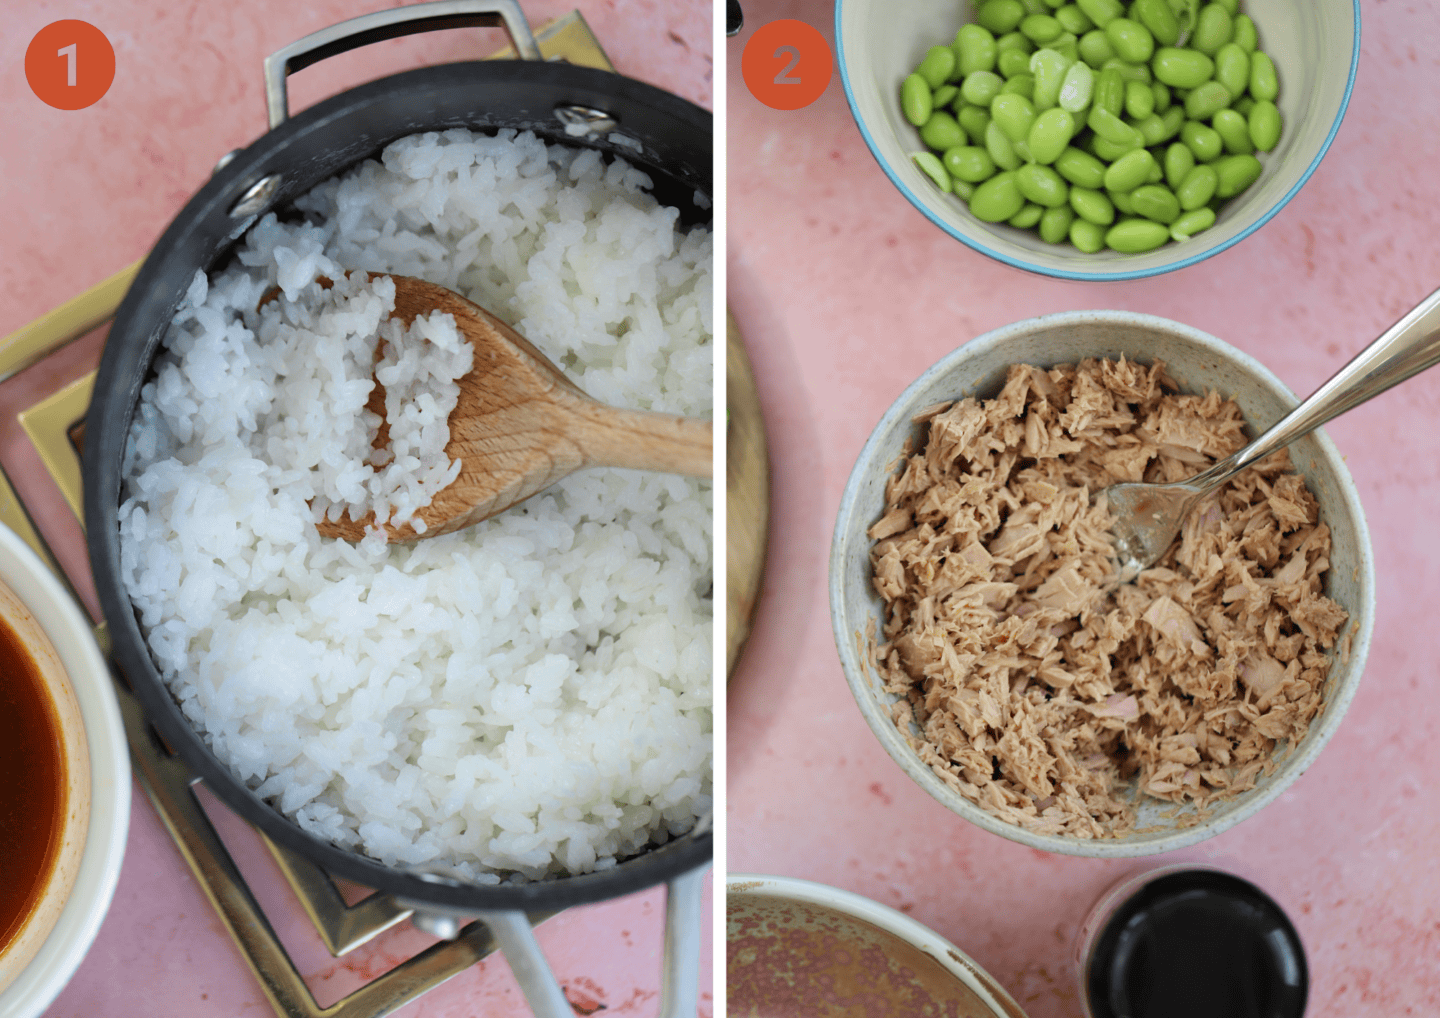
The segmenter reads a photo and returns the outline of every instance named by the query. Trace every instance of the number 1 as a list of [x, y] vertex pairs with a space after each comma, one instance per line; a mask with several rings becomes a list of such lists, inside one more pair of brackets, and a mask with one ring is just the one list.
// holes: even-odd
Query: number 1
[[57, 56], [64, 56], [67, 60], [67, 86], [73, 87], [77, 85], [76, 60], [77, 44], [73, 43], [57, 51]]

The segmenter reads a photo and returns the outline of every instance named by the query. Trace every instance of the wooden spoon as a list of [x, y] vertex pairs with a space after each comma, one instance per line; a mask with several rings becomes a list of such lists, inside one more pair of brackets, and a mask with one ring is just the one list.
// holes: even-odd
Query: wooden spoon
[[[438, 311], [452, 314], [459, 331], [475, 348], [473, 368], [458, 380], [460, 397], [449, 418], [450, 437], [445, 456], [462, 461], [459, 476], [414, 515], [425, 522], [425, 533], [417, 534], [409, 523], [384, 526], [391, 544], [443, 535], [486, 519], [547, 488], [581, 467], [603, 466], [660, 471], [696, 477], [712, 477], [712, 427], [709, 421], [612, 407], [590, 398], [520, 334], [478, 305], [441, 286], [397, 274], [394, 316], [408, 328], [416, 316]], [[322, 536], [359, 542], [374, 519], [373, 512], [358, 520], [323, 521], [316, 526]], [[375, 447], [388, 443], [383, 387], [377, 382], [366, 407], [383, 418]]]

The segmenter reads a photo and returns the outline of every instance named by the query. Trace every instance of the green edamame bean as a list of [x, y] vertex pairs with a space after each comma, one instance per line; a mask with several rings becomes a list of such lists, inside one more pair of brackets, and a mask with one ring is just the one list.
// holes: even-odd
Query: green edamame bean
[[962, 145], [950, 149], [945, 152], [942, 159], [943, 164], [949, 175], [957, 180], [973, 184], [980, 183], [994, 175], [996, 171], [996, 165], [986, 149], [978, 146], [970, 145]]
[[1031, 102], [1025, 97], [1015, 94], [1001, 94], [992, 102], [990, 110], [993, 123], [997, 125], [1012, 142], [1026, 138], [1036, 118], [1036, 112]]
[[1155, 78], [1173, 88], [1194, 89], [1210, 80], [1214, 73], [1214, 62], [1209, 56], [1196, 50], [1164, 47], [1156, 51], [1151, 63]]
[[959, 93], [958, 87], [952, 84], [946, 84], [935, 90], [932, 99], [933, 108], [938, 109], [950, 105]]
[[1133, 219], [1124, 221], [1113, 226], [1106, 232], [1105, 239], [1106, 245], [1117, 252], [1126, 253], [1142, 253], [1159, 247], [1169, 239], [1169, 230], [1165, 225], [1145, 219]]
[[952, 178], [952, 185], [953, 193], [967, 203], [973, 195], [976, 185], [971, 183]]
[[1185, 120], [1184, 107], [1176, 105], [1171, 107], [1160, 115], [1164, 130], [1161, 136], [1161, 141], [1167, 141], [1178, 134]]
[[1143, 147], [1143, 140], [1137, 134], [1136, 140], [1132, 143], [1124, 144], [1115, 144], [1097, 135], [1092, 136], [1090, 143], [1093, 154], [1107, 163], [1112, 163], [1127, 154]]
[[1006, 171], [995, 175], [978, 186], [969, 202], [970, 212], [983, 222], [996, 223], [1007, 220], [1020, 211], [1025, 202], [1016, 182], [1014, 172]]
[[1078, 39], [1071, 33], [1066, 32], [1056, 39], [1047, 44], [1045, 48], [1056, 51], [1066, 58], [1068, 64], [1078, 60]]
[[942, 110], [935, 110], [920, 131], [920, 135], [925, 144], [932, 149], [942, 152], [957, 146], [964, 146], [968, 140], [963, 129], [952, 115]]
[[935, 184], [942, 191], [948, 193], [952, 191], [950, 178], [939, 158], [930, 152], [916, 152], [912, 157], [917, 165]]
[[1216, 219], [1216, 212], [1209, 208], [1199, 208], [1181, 215], [1170, 227], [1170, 235], [1176, 242], [1187, 240], [1196, 233], [1213, 226]]
[[1134, 63], [1123, 60], [1118, 55], [1105, 63], [1104, 68], [1114, 67], [1125, 81], [1136, 81], [1148, 84], [1152, 81], [1152, 74], [1147, 63]]
[[1162, 82], [1154, 81], [1151, 86], [1154, 97], [1154, 112], [1163, 114], [1171, 108], [1172, 102], [1172, 96], [1170, 88]]
[[[968, 138], [975, 140], [977, 144], [986, 137], [986, 133], [992, 119], [988, 109], [967, 104], [956, 110], [956, 118], [966, 133]], [[963, 102], [963, 98], [956, 101]]]
[[1188, 212], [1206, 206], [1214, 196], [1218, 186], [1218, 175], [1213, 165], [1200, 164], [1193, 167], [1186, 175], [1184, 179], [1176, 189], [1176, 196], [1182, 210]]
[[1246, 118], [1231, 109], [1225, 109], [1216, 113], [1212, 119], [1212, 127], [1221, 137], [1224, 148], [1227, 153], [1234, 154], [1242, 153], [1246, 154], [1253, 153], [1254, 147]]
[[1022, 53], [1028, 57], [1035, 49], [1033, 43], [1018, 31], [1012, 31], [998, 37], [996, 41], [997, 54], [1014, 51]]
[[1250, 71], [1249, 92], [1258, 101], [1274, 101], [1278, 94], [1278, 80], [1275, 66], [1269, 55], [1257, 50], [1250, 58]]
[[1169, 189], [1159, 184], [1152, 183], [1137, 188], [1130, 196], [1135, 212], [1147, 219], [1164, 224], [1168, 226], [1179, 218], [1181, 211], [1177, 198]]
[[917, 72], [908, 76], [902, 84], [901, 95], [902, 110], [907, 120], [917, 128], [923, 126], [929, 119], [933, 110], [933, 93], [925, 78]]
[[1028, 74], [1030, 54], [1019, 50], [1011, 49], [1000, 52], [997, 61], [997, 68], [1000, 74], [1008, 79], [1021, 74]]
[[1057, 100], [1059, 107], [1074, 115], [1082, 114], [1091, 105], [1096, 79], [1094, 71], [1082, 61], [1077, 60], [1067, 69]]
[[1204, 83], [1190, 92], [1185, 101], [1185, 113], [1188, 118], [1194, 120], [1207, 120], [1219, 111], [1228, 107], [1233, 97], [1229, 90], [1217, 81], [1212, 80]]
[[1247, 126], [1251, 140], [1256, 149], [1267, 152], [1272, 150], [1278, 142], [1282, 127], [1282, 117], [1275, 104], [1268, 100], [1258, 100], [1249, 113]]
[[1022, 164], [1034, 162], [1029, 150], [1028, 142], [1025, 138], [1012, 143], [1012, 148], [1016, 156]]
[[1056, 18], [1047, 14], [1027, 16], [1020, 24], [1019, 30], [1028, 38], [1041, 47], [1051, 42], [1063, 34], [1066, 30]]
[[1042, 239], [1051, 244], [1058, 244], [1065, 240], [1068, 235], [1070, 227], [1075, 217], [1073, 210], [1066, 204], [1055, 208], [1046, 209], [1043, 214], [1039, 223], [1039, 233]]
[[1042, 49], [1032, 55], [1030, 65], [1031, 72], [1035, 78], [1035, 91], [1033, 100], [1037, 110], [1042, 112], [1058, 104], [1059, 93], [1063, 85], [1066, 74], [1072, 62], [1059, 53], [1049, 49]]
[[1174, 11], [1166, 0], [1134, 0], [1131, 9], [1131, 16], [1145, 26], [1150, 32], [1157, 43], [1163, 46], [1174, 46], [1179, 38], [1179, 24]]
[[1155, 93], [1150, 86], [1137, 82], [1126, 82], [1125, 113], [1134, 120], [1141, 121], [1155, 113], [1154, 107]]
[[1152, 168], [1147, 176], [1146, 185], [1157, 185], [1163, 183], [1164, 177], [1163, 169], [1159, 160], [1154, 158], [1154, 154], [1152, 151]]
[[1118, 213], [1123, 216], [1130, 216], [1134, 215], [1134, 209], [1128, 193], [1111, 191], [1106, 191], [1106, 195]]
[[1104, 109], [1096, 107], [1092, 109], [1086, 124], [1095, 132], [1096, 136], [1118, 145], [1125, 145], [1143, 143], [1143, 138], [1135, 129]]
[[1143, 145], [1149, 147], [1161, 144], [1165, 139], [1165, 123], [1161, 116], [1152, 113], [1149, 117], [1131, 124], [1141, 135]]
[[1179, 139], [1187, 144], [1197, 163], [1207, 163], [1219, 157], [1225, 146], [1219, 135], [1212, 129], [1197, 121], [1188, 120], [1179, 132]]
[[1216, 196], [1223, 199], [1232, 197], [1242, 192], [1257, 180], [1262, 171], [1262, 164], [1252, 155], [1244, 154], [1228, 155], [1213, 164], [1218, 177]]
[[1234, 21], [1233, 41], [1238, 45], [1248, 54], [1254, 53], [1258, 46], [1258, 34], [1252, 19], [1243, 14], [1237, 16]]
[[984, 136], [985, 148], [998, 167], [1005, 171], [1013, 171], [1019, 168], [1021, 160], [1015, 151], [1014, 145], [997, 124], [992, 121], [987, 128]]
[[1164, 168], [1166, 183], [1173, 190], [1177, 190], [1195, 165], [1194, 156], [1188, 147], [1181, 142], [1174, 142], [1167, 148], [1164, 160]]
[[1043, 0], [1021, 0], [1022, 5], [1027, 15], [1038, 14], [1047, 14], [1052, 8]]
[[1197, 162], [1209, 162], [1220, 156], [1223, 148], [1223, 142], [1219, 135], [1211, 128], [1195, 121], [1187, 121], [1181, 128], [1181, 139], [1191, 150]]
[[1035, 227], [1040, 221], [1045, 210], [1042, 206], [1032, 203], [1026, 203], [1016, 215], [1007, 220], [1007, 224], [1015, 228], [1027, 229]]
[[1256, 103], [1255, 99], [1247, 93], [1234, 101], [1230, 108], [1248, 119], [1248, 118]]
[[1002, 88], [1001, 95], [1011, 94], [1021, 96], [1029, 100], [1033, 97], [1035, 84], [1033, 76], [1026, 74], [1018, 74], [1009, 79]]
[[1016, 170], [1016, 184], [1027, 200], [1047, 208], [1057, 207], [1066, 204], [1068, 200], [1069, 186], [1051, 167], [1037, 164], [1027, 164]]
[[990, 31], [978, 24], [967, 24], [958, 29], [954, 42], [954, 51], [957, 57], [957, 70], [959, 75], [966, 77], [978, 72], [992, 72], [995, 67], [998, 54], [998, 48], [995, 38]]
[[1107, 226], [1114, 222], [1115, 215], [1115, 207], [1108, 197], [1101, 191], [1078, 187], [1071, 187], [1068, 198], [1069, 204], [1079, 218], [1100, 226]]
[[1238, 11], [1238, 0], [1215, 0], [1221, 6], [1234, 18]]
[[1191, 47], [1209, 56], [1214, 56], [1222, 46], [1231, 41], [1233, 33], [1233, 17], [1221, 4], [1212, 2], [1201, 8], [1190, 42]]
[[1071, 145], [1065, 149], [1054, 163], [1054, 167], [1061, 176], [1077, 187], [1098, 191], [1103, 185], [1105, 164], [1093, 156]]
[[949, 80], [956, 67], [956, 54], [949, 46], [931, 46], [916, 72], [924, 78], [932, 90], [937, 89]]
[[960, 87], [962, 97], [971, 104], [988, 108], [1003, 86], [1005, 81], [992, 71], [980, 70], [967, 75]]
[[1117, 119], [1123, 111], [1127, 85], [1117, 69], [1113, 67], [1100, 72], [1097, 78], [1092, 100], [1093, 108], [1103, 110]]
[[1215, 68], [1214, 79], [1224, 85], [1233, 97], [1241, 95], [1248, 87], [1250, 70], [1250, 56], [1239, 45], [1232, 42], [1225, 45], [1217, 52], [1214, 59]]
[[1074, 3], [1067, 3], [1055, 11], [1055, 18], [1067, 32], [1080, 36], [1095, 28], [1093, 21]]
[[1125, 193], [1131, 192], [1146, 182], [1156, 161], [1148, 150], [1142, 148], [1126, 154], [1112, 164], [1105, 172], [1104, 184], [1107, 191]]
[[1078, 42], [1078, 53], [1080, 58], [1094, 70], [1099, 71], [1108, 60], [1114, 58], [1116, 54], [1103, 30], [1094, 29], [1081, 36]]
[[1100, 28], [1104, 29], [1110, 21], [1124, 13], [1124, 6], [1117, 0], [1076, 0], [1077, 4], [1086, 15]]
[[1118, 58], [1133, 64], [1143, 64], [1150, 59], [1154, 52], [1154, 37], [1143, 24], [1124, 17], [1118, 17], [1111, 20], [1104, 29]]
[[1054, 163], [1068, 146], [1076, 128], [1074, 118], [1067, 110], [1057, 107], [1038, 114], [1029, 129], [1027, 141], [1031, 156], [1036, 163], [1046, 166]]
[[1014, 30], [1024, 17], [1026, 12], [1019, 0], [986, 0], [980, 6], [976, 14], [976, 22], [997, 37]]
[[1070, 224], [1069, 238], [1071, 243], [1078, 249], [1084, 253], [1094, 253], [1100, 251], [1104, 246], [1104, 226], [1094, 223], [1082, 218], [1077, 218]]

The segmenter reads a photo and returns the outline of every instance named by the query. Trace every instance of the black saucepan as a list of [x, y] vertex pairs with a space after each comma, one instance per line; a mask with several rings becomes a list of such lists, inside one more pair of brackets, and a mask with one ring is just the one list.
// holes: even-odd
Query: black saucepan
[[[114, 657], [163, 739], [225, 803], [275, 841], [338, 875], [399, 898], [455, 911], [548, 911], [630, 893], [695, 869], [711, 858], [711, 834], [686, 836], [639, 854], [606, 871], [525, 884], [480, 887], [439, 884], [314, 838], [258, 797], [216, 758], [184, 718], [153, 662], [120, 575], [117, 512], [120, 502], [122, 453], [143, 382], [150, 376], [158, 345], [197, 268], [213, 271], [226, 263], [239, 237], [266, 211], [279, 211], [321, 182], [371, 156], [400, 136], [460, 126], [489, 131], [507, 128], [530, 129], [552, 141], [593, 148], [630, 160], [654, 178], [657, 198], [678, 208], [689, 223], [707, 221], [712, 183], [712, 125], [710, 113], [669, 93], [619, 75], [565, 64], [528, 60], [471, 62], [418, 69], [362, 85], [284, 119], [283, 74], [317, 59], [370, 41], [417, 30], [386, 25], [343, 31], [368, 19], [357, 19], [313, 36], [308, 55], [280, 68], [279, 116], [271, 90], [273, 129], [229, 159], [186, 205], [152, 249], [116, 316], [99, 367], [89, 414], [83, 464], [87, 540], [99, 598], [112, 635]], [[423, 28], [494, 22], [432, 16]], [[413, 10], [477, 6], [453, 3], [420, 5]]]

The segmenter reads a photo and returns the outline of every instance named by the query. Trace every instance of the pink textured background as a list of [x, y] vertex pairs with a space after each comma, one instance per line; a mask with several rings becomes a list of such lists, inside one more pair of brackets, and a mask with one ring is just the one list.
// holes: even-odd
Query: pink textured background
[[[156, 3], [149, 0], [6, 0], [0, 30], [0, 337], [5, 335], [144, 255], [224, 152], [247, 144], [266, 129], [260, 63], [270, 52], [324, 26], [389, 5], [383, 0], [263, 0]], [[52, 1017], [271, 1014], [253, 978], [137, 785], [127, 855], [113, 907], [89, 956], [48, 1013]], [[578, 1011], [604, 1004], [607, 1014], [649, 1015], [658, 1009], [663, 890], [567, 911], [539, 929], [539, 939]], [[522, 4], [533, 27], [579, 7], [620, 72], [665, 88], [708, 108], [712, 103], [711, 4], [705, 0], [526, 0]], [[328, 956], [294, 903], [267, 853], [244, 828], [222, 815], [243, 870], [253, 875], [263, 904], [324, 1005], [432, 941], [407, 926], [339, 961]], [[24, 49], [40, 27], [68, 17], [89, 21], [105, 32], [116, 50], [117, 74], [110, 92], [95, 106], [76, 112], [53, 110], [33, 96], [23, 76]], [[470, 30], [392, 41], [335, 58], [291, 78], [291, 105], [297, 109], [344, 88], [409, 67], [477, 58], [505, 44], [499, 30]], [[39, 393], [86, 373], [99, 358], [96, 336], [3, 388], [0, 452], [21, 490], [36, 488], [41, 469], [10, 416]], [[398, 1013], [411, 1018], [528, 1015], [505, 964], [498, 956], [479, 964]], [[83, 543], [73, 519], [52, 496], [40, 515], [42, 528], [67, 563], [84, 561]], [[711, 1015], [708, 918], [699, 1014]]]
[[[1071, 955], [1077, 925], [1106, 886], [1151, 864], [1084, 860], [1032, 851], [967, 825], [916, 787], [877, 745], [848, 692], [831, 639], [826, 583], [830, 535], [844, 482], [870, 429], [901, 390], [941, 355], [983, 331], [1031, 316], [1072, 309], [1113, 308], [1160, 314], [1209, 331], [1260, 359], [1298, 393], [1309, 393], [1373, 337], [1440, 284], [1440, 58], [1440, 23], [1432, 3], [1362, 0], [1362, 57], [1350, 111], [1328, 155], [1303, 191], [1263, 230], [1215, 259], [1153, 280], [1103, 284], [1061, 283], [1002, 266], [953, 241], [916, 212], [878, 169], [851, 118], [837, 72], [823, 98], [802, 112], [778, 112], [759, 105], [733, 72], [727, 82], [729, 299], [748, 341], [771, 437], [774, 517], [765, 589], [753, 638], [729, 690], [728, 869], [803, 877], [842, 886], [902, 910], [951, 939], [1003, 983], [1033, 1018], [1072, 1016], [1079, 1012]], [[1440, 1014], [1440, 785], [1440, 702], [1435, 695], [1440, 633], [1433, 616], [1440, 599], [1440, 372], [1431, 371], [1328, 426], [1358, 485], [1374, 541], [1379, 609], [1366, 677], [1340, 731], [1306, 775], [1259, 815], [1200, 847], [1153, 861], [1206, 860], [1249, 876], [1271, 892], [1294, 919], [1310, 954], [1312, 1018]], [[732, 70], [752, 29], [777, 17], [807, 20], [833, 42], [833, 4], [818, 0], [748, 0], [745, 32], [726, 46]]]

